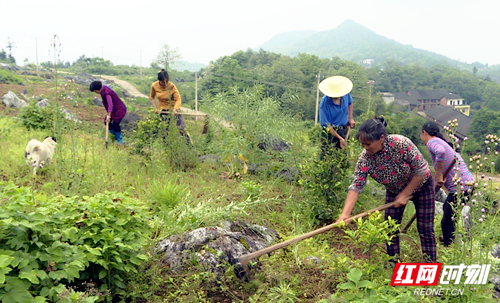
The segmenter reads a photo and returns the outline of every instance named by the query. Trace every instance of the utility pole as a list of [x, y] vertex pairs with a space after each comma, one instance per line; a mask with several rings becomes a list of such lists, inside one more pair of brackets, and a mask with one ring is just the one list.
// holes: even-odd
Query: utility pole
[[317, 90], [316, 101], [315, 118], [315, 125], [319, 124], [318, 123], [318, 119], [319, 101], [319, 90], [320, 76], [320, 72], [318, 72], [317, 79]]
[[142, 49], [140, 49], [140, 77], [142, 80]]
[[375, 82], [374, 80], [370, 80], [366, 82], [369, 86], [369, 100], [368, 109], [367, 113], [369, 114], [370, 109], [371, 105], [372, 89], [373, 86]]
[[38, 57], [37, 42], [37, 38], [39, 37], [35, 37], [36, 53], [36, 70], [38, 73]]
[[197, 76], [197, 72], [195, 72], [195, 112], [198, 113], [198, 91], [197, 93], [198, 89]]

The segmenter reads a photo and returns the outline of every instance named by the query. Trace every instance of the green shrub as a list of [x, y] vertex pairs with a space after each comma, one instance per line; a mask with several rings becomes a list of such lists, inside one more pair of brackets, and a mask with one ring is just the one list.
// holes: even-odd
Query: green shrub
[[14, 73], [7, 70], [0, 69], [0, 83], [9, 84], [18, 84], [20, 85], [24, 83], [23, 79]]
[[22, 123], [26, 128], [31, 129], [37, 130], [44, 129], [52, 129], [57, 128], [58, 130], [67, 128], [69, 126], [69, 122], [64, 118], [64, 114], [58, 110], [55, 106], [40, 107], [34, 104], [30, 104], [29, 106], [26, 106], [21, 109], [18, 117], [19, 117]]
[[176, 122], [176, 117], [172, 116], [168, 132], [166, 131], [168, 123], [161, 120], [160, 116], [151, 110], [145, 120], [138, 121], [136, 131], [135, 129], [133, 135], [135, 138], [134, 151], [139, 154], [151, 157], [156, 151], [162, 153], [165, 158], [165, 160], [169, 162], [172, 169], [177, 170], [185, 171], [196, 166], [198, 162], [195, 149], [186, 143], [186, 139], [180, 135]]
[[28, 187], [18, 187], [11, 183], [0, 183], [0, 301], [5, 302], [26, 302], [35, 299], [41, 302], [46, 298], [53, 300], [68, 288], [78, 288], [86, 282], [96, 282], [99, 291], [122, 295], [125, 288], [123, 280], [126, 273], [135, 272], [137, 266], [148, 258], [141, 251], [146, 244], [150, 235], [150, 228], [147, 222], [145, 208], [142, 204], [124, 194], [105, 193], [90, 197], [67, 197], [58, 196], [50, 198], [38, 195], [34, 197]]
[[305, 164], [302, 169], [305, 173], [305, 178], [299, 181], [319, 199], [311, 201], [311, 206], [315, 214], [316, 219], [324, 222], [328, 221], [337, 216], [339, 211], [343, 206], [348, 187], [351, 182], [350, 174], [352, 173], [351, 164], [348, 160], [348, 154], [347, 150], [342, 150], [331, 147], [331, 153], [326, 155], [322, 160], [315, 160]]

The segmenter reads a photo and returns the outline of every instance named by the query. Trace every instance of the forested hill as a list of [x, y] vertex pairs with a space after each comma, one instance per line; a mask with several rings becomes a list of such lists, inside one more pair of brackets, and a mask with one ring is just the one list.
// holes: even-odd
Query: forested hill
[[[472, 70], [473, 66], [446, 57], [435, 53], [415, 48], [410, 45], [405, 45], [377, 34], [363, 26], [351, 20], [346, 20], [336, 28], [331, 30], [318, 32], [310, 30], [306, 31], [295, 31], [278, 34], [260, 47], [264, 50], [294, 56], [300, 53], [304, 53], [316, 55], [322, 58], [340, 57], [341, 59], [350, 60], [360, 64], [366, 59], [373, 59], [373, 65], [379, 66], [389, 59], [407, 65], [418, 63], [422, 66], [427, 67], [437, 65], [441, 65], [446, 62], [450, 65]], [[480, 64], [475, 64], [478, 69], [485, 67]]]

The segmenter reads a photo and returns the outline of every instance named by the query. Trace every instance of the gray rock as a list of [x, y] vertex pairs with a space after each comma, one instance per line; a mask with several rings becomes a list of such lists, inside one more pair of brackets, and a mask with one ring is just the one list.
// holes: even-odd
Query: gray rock
[[2, 97], [2, 102], [5, 106], [10, 107], [19, 107], [17, 108], [23, 107], [28, 105], [27, 102], [24, 101], [18, 98], [16, 94], [10, 91]]
[[289, 145], [283, 140], [282, 139], [272, 138], [268, 138], [259, 143], [258, 146], [259, 148], [266, 151], [268, 150], [279, 151], [281, 152], [290, 149]]
[[81, 123], [81, 122], [77, 117], [76, 115], [72, 113], [67, 109], [62, 109], [61, 112], [64, 113], [65, 117], [65, 119], [79, 123]]
[[205, 270], [217, 273], [224, 273], [228, 264], [236, 265], [238, 262], [238, 258], [249, 253], [265, 248], [275, 241], [282, 238], [277, 232], [271, 229], [265, 227], [242, 222], [224, 222], [220, 226], [199, 228], [181, 236], [171, 236], [170, 238], [161, 240], [156, 246], [154, 251], [155, 255], [161, 255], [161, 259], [163, 263], [167, 264], [172, 272], [180, 272], [193, 264], [200, 264]]
[[496, 258], [500, 258], [500, 244], [497, 244], [490, 252], [492, 256]]
[[443, 213], [443, 205], [444, 205], [443, 203], [439, 201], [435, 201], [435, 215], [438, 215]]
[[130, 131], [136, 128], [137, 124], [137, 122], [141, 120], [141, 118], [137, 113], [133, 113], [127, 112], [127, 113], [122, 120], [120, 124], [122, 128], [123, 129], [129, 131]]
[[494, 292], [497, 297], [500, 291], [500, 276], [494, 274], [490, 277], [489, 282], [490, 283], [494, 285]]
[[44, 99], [36, 103], [37, 106], [42, 107], [47, 107], [49, 104], [47, 99]]
[[275, 177], [279, 178], [283, 178], [285, 180], [289, 182], [297, 181], [298, 179], [299, 174], [298, 170], [292, 167], [288, 168], [284, 168], [280, 170], [275, 172]]
[[305, 257], [305, 260], [311, 262], [315, 264], [318, 264], [322, 262], [323, 261], [319, 258], [315, 256], [309, 256]]
[[221, 159], [220, 156], [213, 154], [209, 154], [205, 155], [201, 155], [197, 158], [202, 162], [213, 163], [218, 163], [220, 160]]
[[94, 105], [98, 106], [103, 107], [103, 103], [102, 100], [96, 97], [93, 99], [93, 101]]

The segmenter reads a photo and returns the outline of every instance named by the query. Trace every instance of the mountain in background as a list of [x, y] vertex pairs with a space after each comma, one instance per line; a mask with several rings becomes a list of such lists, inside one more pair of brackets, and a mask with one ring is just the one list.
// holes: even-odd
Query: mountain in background
[[479, 70], [488, 68], [488, 66], [480, 63], [467, 64], [447, 57], [442, 55], [416, 48], [410, 45], [405, 45], [391, 39], [382, 36], [351, 20], [346, 20], [336, 28], [331, 30], [318, 32], [310, 30], [289, 32], [278, 34], [260, 47], [267, 51], [279, 53], [290, 56], [294, 56], [300, 53], [304, 53], [316, 55], [322, 58], [338, 57], [368, 66], [380, 66], [387, 60], [392, 60], [406, 65], [410, 65], [418, 63], [422, 66], [427, 67], [445, 63], [454, 66], [472, 71], [474, 65]]

